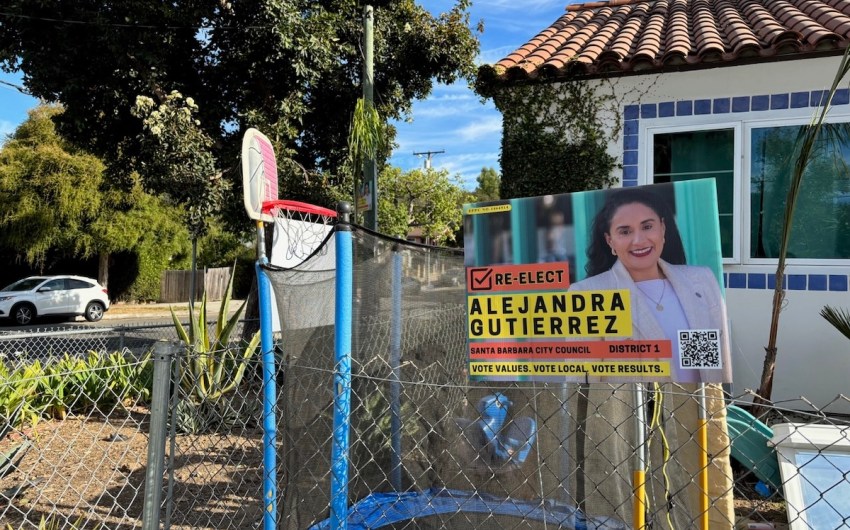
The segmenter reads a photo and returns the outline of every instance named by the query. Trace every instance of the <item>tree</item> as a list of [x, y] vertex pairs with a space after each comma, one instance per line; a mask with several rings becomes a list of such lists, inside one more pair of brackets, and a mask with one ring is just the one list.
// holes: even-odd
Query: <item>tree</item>
[[58, 248], [72, 253], [85, 252], [76, 239], [100, 207], [99, 189], [103, 182], [103, 164], [93, 155], [67, 150], [56, 134], [51, 117], [61, 112], [59, 107], [40, 106], [31, 111], [27, 120], [20, 126], [0, 152], [0, 245], [15, 252], [18, 256], [36, 268], [42, 269], [49, 250]]
[[179, 222], [178, 210], [161, 199], [143, 192], [136, 175], [126, 176], [127, 189], [117, 189], [104, 178], [104, 164], [96, 157], [71, 146], [56, 133], [53, 118], [63, 112], [59, 106], [40, 106], [30, 111], [29, 117], [15, 132], [0, 152], [0, 245], [6, 253], [16, 255], [40, 271], [50, 267], [47, 257], [56, 255], [80, 258], [99, 257], [98, 278], [105, 286], [108, 282], [108, 263], [111, 254], [137, 249], [146, 244], [163, 251], [180, 248], [175, 242], [185, 231]]
[[788, 189], [784, 210], [779, 246], [768, 341], [765, 350], [765, 356], [759, 389], [753, 400], [752, 414], [758, 418], [762, 417], [766, 412], [771, 399], [778, 348], [777, 346], [780, 316], [785, 300], [784, 276], [789, 247], [792, 241], [792, 232], [797, 202], [804, 187], [805, 176], [813, 161], [817, 160], [818, 143], [821, 132], [836, 133], [840, 136], [831, 140], [846, 146], [848, 141], [846, 131], [840, 128], [830, 128], [824, 123], [834, 97], [843, 80], [850, 72], [850, 48], [847, 48], [838, 67], [830, 89], [824, 93], [823, 102], [807, 127], [800, 128], [793, 151], [789, 153], [789, 160], [792, 164]]
[[175, 202], [187, 205], [186, 224], [193, 241], [207, 232], [207, 219], [217, 211], [223, 198], [224, 186], [215, 168], [215, 162], [210, 151], [213, 141], [199, 126], [199, 122], [193, 118], [199, 109], [192, 98], [184, 98], [179, 92], [172, 91], [158, 107], [150, 97], [138, 96], [131, 113], [142, 120], [146, 134], [139, 135], [138, 142], [150, 155], [139, 160], [137, 167], [147, 176], [146, 183], [151, 190], [166, 190]]
[[480, 202], [500, 200], [500, 184], [501, 176], [494, 168], [483, 168], [476, 179], [477, 186], [473, 193], [475, 201]]
[[604, 124], [603, 117], [616, 107], [613, 97], [604, 94], [585, 82], [573, 81], [567, 83], [501, 86], [489, 85], [486, 75], [481, 75], [476, 88], [481, 95], [492, 98], [503, 115], [503, 130], [500, 159], [501, 170], [500, 197], [504, 199], [582, 191], [609, 187], [615, 182], [612, 173], [617, 161], [607, 150], [608, 144], [619, 132], [619, 124]]
[[462, 213], [460, 205], [466, 195], [461, 187], [459, 178], [450, 178], [448, 170], [416, 169], [404, 173], [397, 167], [386, 167], [379, 175], [379, 207], [378, 224], [380, 232], [405, 238], [413, 227], [420, 228], [424, 236], [433, 244], [441, 245], [454, 240], [456, 232], [462, 221]]
[[[232, 191], [242, 193], [237, 167], [241, 135], [247, 127], [258, 127], [272, 140], [280, 159], [289, 158], [300, 165], [279, 163], [284, 193], [289, 199], [322, 200], [317, 190], [339, 184], [343, 176], [349, 120], [360, 92], [362, 6], [356, 0], [259, 0], [252, 2], [202, 2], [195, 0], [172, 3], [142, 1], [83, 0], [67, 3], [22, 0], [4, 10], [0, 32], [0, 67], [24, 71], [24, 83], [33, 96], [62, 103], [66, 110], [60, 120], [60, 132], [106, 161], [110, 179], [117, 180], [131, 168], [142, 174], [145, 190], [187, 195], [156, 173], [157, 141], [138, 141], [142, 134], [157, 136], [132, 110], [139, 96], [150, 98], [154, 107], [162, 106], [175, 91], [196, 104], [192, 123], [212, 142], [208, 145], [197, 135], [197, 150], [209, 153], [218, 172], [235, 184]], [[383, 118], [403, 118], [410, 112], [412, 100], [428, 96], [434, 81], [449, 83], [461, 78], [472, 79], [478, 42], [469, 28], [469, 0], [457, 0], [450, 10], [436, 17], [412, 0], [375, 1], [375, 91], [378, 111]], [[240, 209], [241, 199], [226, 201]]]

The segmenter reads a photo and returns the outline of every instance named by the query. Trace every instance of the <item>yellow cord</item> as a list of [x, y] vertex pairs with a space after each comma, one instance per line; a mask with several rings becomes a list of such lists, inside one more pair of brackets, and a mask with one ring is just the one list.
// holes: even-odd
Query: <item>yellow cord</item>
[[[670, 495], [670, 480], [667, 470], [667, 466], [670, 456], [670, 450], [668, 440], [665, 433], [664, 427], [661, 423], [661, 411], [663, 407], [663, 395], [659, 383], [653, 383], [653, 396], [655, 401], [651, 423], [651, 430], [654, 432], [656, 428], [660, 434], [662, 443], [662, 453], [663, 457], [662, 466], [662, 475], [664, 480], [665, 492], [665, 496], [669, 505]], [[671, 509], [666, 510], [666, 518], [668, 525], [671, 530], [676, 530], [673, 525], [670, 513]], [[650, 448], [651, 436], [647, 444], [647, 453], [650, 454]]]

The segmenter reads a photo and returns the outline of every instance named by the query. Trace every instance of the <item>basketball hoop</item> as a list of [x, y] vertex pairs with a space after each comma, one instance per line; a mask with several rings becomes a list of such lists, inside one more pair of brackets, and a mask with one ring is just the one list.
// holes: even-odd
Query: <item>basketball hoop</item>
[[288, 200], [265, 201], [262, 205], [263, 218], [271, 218], [274, 224], [272, 265], [289, 268], [295, 267], [312, 257], [319, 257], [322, 263], [329, 259], [328, 268], [334, 268], [332, 245], [323, 245], [331, 232], [337, 215], [333, 210], [301, 202]]

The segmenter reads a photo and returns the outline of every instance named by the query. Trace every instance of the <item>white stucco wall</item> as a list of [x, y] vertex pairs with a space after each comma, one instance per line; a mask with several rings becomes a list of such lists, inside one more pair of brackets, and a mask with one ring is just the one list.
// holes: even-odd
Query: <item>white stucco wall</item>
[[[597, 89], [613, 95], [618, 99], [619, 118], [627, 124], [627, 107], [631, 106], [631, 123], [609, 146], [609, 152], [630, 167], [617, 171], [618, 178], [627, 185], [650, 183], [650, 130], [659, 127], [680, 127], [684, 130], [717, 124], [809, 118], [817, 111], [815, 106], [800, 106], [801, 94], [828, 89], [834, 77], [840, 58], [836, 57], [674, 73], [659, 75], [625, 77], [600, 83]], [[809, 263], [789, 262], [785, 273], [818, 280], [808, 280], [805, 287], [787, 291], [786, 305], [781, 315], [773, 400], [795, 409], [809, 408], [797, 398], [803, 396], [819, 407], [828, 405], [830, 411], [850, 413], [850, 404], [845, 400], [834, 401], [838, 394], [850, 394], [850, 340], [842, 336], [818, 314], [826, 304], [850, 309], [850, 290], [829, 290], [846, 282], [850, 271], [850, 260], [834, 260], [829, 262]], [[738, 394], [758, 388], [768, 339], [773, 290], [768, 288], [749, 289], [746, 283], [751, 274], [770, 274], [775, 272], [775, 263], [747, 260], [742, 250], [737, 259], [724, 264], [724, 273], [736, 275], [737, 285], [727, 287], [727, 301], [732, 333], [734, 376], [733, 393]], [[743, 112], [715, 112], [687, 115], [687, 102], [732, 98], [796, 93], [797, 108], [748, 110]], [[850, 102], [834, 106], [830, 115], [850, 122]], [[659, 117], [662, 102], [669, 114], [670, 103], [685, 102], [685, 113]], [[638, 150], [637, 162], [624, 160], [625, 149]], [[646, 116], [639, 107], [636, 120], [634, 104], [649, 106]], [[826, 290], [816, 290], [826, 275], [829, 283]], [[740, 176], [748, 171], [741, 152]], [[742, 196], [748, 192], [743, 178], [739, 190]], [[626, 134], [631, 134], [638, 147], [626, 142]], [[761, 96], [758, 107], [762, 107], [765, 99]]]

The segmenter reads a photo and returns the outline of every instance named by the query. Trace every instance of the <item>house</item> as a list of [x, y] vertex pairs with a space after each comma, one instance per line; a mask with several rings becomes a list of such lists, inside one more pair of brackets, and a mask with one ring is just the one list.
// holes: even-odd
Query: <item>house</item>
[[[830, 87], [850, 37], [850, 0], [612, 0], [568, 6], [560, 17], [517, 51], [479, 71], [479, 84], [492, 93], [506, 93], [524, 86], [546, 86], [562, 91], [581, 83], [596, 97], [609, 103], [597, 118], [609, 134], [607, 151], [617, 160], [616, 185], [631, 186], [704, 177], [715, 177], [718, 191], [725, 288], [731, 330], [735, 395], [758, 389], [768, 340], [781, 223], [788, 186], [788, 171], [782, 169], [799, 128], [809, 123]], [[831, 411], [850, 413], [850, 401], [835, 398], [846, 391], [850, 380], [850, 343], [818, 314], [825, 305], [850, 308], [848, 281], [850, 270], [850, 170], [850, 143], [822, 141], [809, 171], [797, 207], [786, 269], [786, 302], [781, 314], [773, 400], [791, 408], [807, 408], [800, 395]], [[850, 125], [850, 94], [846, 80], [836, 94], [828, 118], [831, 132]]]

